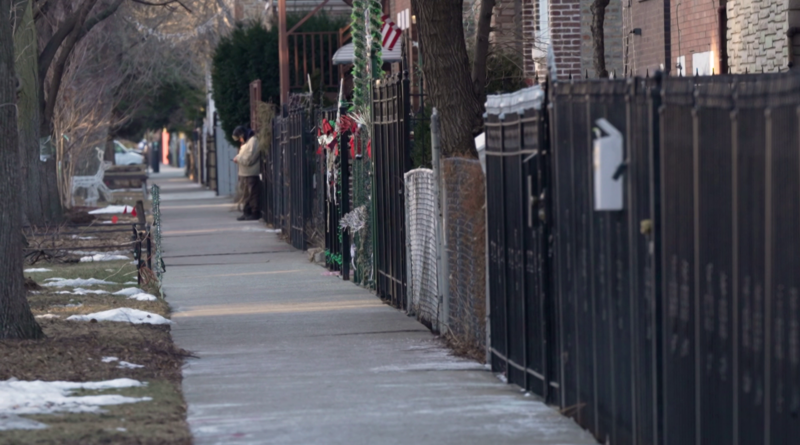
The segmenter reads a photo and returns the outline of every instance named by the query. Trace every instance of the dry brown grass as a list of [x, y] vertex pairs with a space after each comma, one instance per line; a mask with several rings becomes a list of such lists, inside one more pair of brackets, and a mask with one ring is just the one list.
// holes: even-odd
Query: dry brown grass
[[[123, 307], [138, 309], [169, 317], [170, 309], [165, 300], [141, 301], [113, 295], [116, 290], [135, 286], [158, 297], [158, 283], [153, 281], [141, 286], [127, 283], [136, 282], [137, 270], [130, 260], [82, 263], [65, 263], [43, 260], [34, 267], [52, 269], [48, 272], [26, 273], [26, 283], [30, 283], [28, 298], [33, 313], [38, 316], [49, 314], [58, 318], [37, 318], [46, 336], [43, 340], [17, 341], [0, 341], [0, 380], [15, 378], [22, 380], [98, 381], [120, 378], [130, 378], [145, 382], [146, 386], [112, 391], [113, 393], [134, 397], [152, 397], [150, 401], [104, 407], [101, 413], [65, 413], [23, 416], [49, 425], [47, 429], [0, 431], [0, 444], [190, 444], [192, 439], [186, 422], [186, 406], [181, 393], [181, 368], [184, 360], [189, 354], [173, 345], [169, 326], [142, 325], [114, 322], [79, 322], [65, 320], [69, 315], [90, 313]], [[76, 247], [111, 244], [130, 239], [131, 232], [103, 232], [104, 227], [122, 228], [135, 220], [128, 214], [116, 225], [66, 226], [51, 229], [43, 235], [29, 237], [31, 241], [58, 247]], [[92, 290], [102, 289], [110, 293], [81, 295], [58, 293], [65, 290], [72, 291], [71, 287], [37, 286], [52, 277], [67, 278], [96, 278], [112, 283], [87, 287]], [[99, 230], [92, 240], [79, 240], [64, 232]], [[144, 367], [134, 369], [120, 368], [117, 361], [104, 363], [101, 358], [110, 356]], [[99, 215], [98, 220], [110, 219], [112, 215]], [[105, 392], [89, 391], [82, 394], [101, 394]], [[119, 248], [127, 253], [133, 249]]]

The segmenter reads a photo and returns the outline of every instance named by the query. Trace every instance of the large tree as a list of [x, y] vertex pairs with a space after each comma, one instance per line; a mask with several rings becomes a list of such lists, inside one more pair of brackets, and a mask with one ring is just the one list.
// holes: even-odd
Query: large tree
[[16, 0], [14, 41], [15, 49], [15, 69], [20, 80], [20, 89], [18, 99], [18, 116], [20, 159], [22, 171], [21, 191], [24, 222], [33, 225], [41, 225], [54, 216], [49, 213], [53, 206], [49, 201], [53, 198], [58, 205], [58, 196], [52, 197], [40, 189], [45, 183], [40, 179], [46, 165], [40, 161], [39, 121], [38, 46], [37, 34], [33, 18], [32, 0]]
[[590, 30], [591, 28], [593, 51], [593, 67], [598, 78], [607, 78], [609, 74], [606, 67], [605, 58], [605, 49], [604, 22], [606, 9], [611, 0], [594, 0], [590, 8], [593, 15]]
[[482, 0], [478, 19], [474, 58], [471, 66], [464, 37], [463, 16], [463, 0], [412, 0], [412, 7], [417, 16], [423, 61], [422, 67], [426, 91], [431, 104], [440, 111], [441, 147], [443, 156], [477, 157], [474, 142], [474, 134], [483, 128], [482, 117], [485, 103], [486, 69], [492, 13], [496, 0]]
[[14, 67], [15, 55], [13, 35], [12, 31], [11, 0], [0, 0], [0, 250], [3, 254], [3, 259], [0, 263], [0, 339], [20, 339], [39, 338], [44, 334], [33, 316], [27, 301], [23, 273], [23, 251], [21, 230], [20, 171], [17, 119], [17, 78]]

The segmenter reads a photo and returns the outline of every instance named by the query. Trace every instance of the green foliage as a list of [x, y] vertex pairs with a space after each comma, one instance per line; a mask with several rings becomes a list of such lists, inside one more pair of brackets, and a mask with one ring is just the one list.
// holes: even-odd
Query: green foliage
[[366, 2], [369, 0], [353, 0], [353, 5], [351, 17], [351, 33], [354, 55], [354, 62], [352, 70], [353, 82], [354, 87], [353, 92], [353, 109], [359, 113], [365, 113], [368, 99], [367, 97], [368, 87], [366, 54], [367, 50], [365, 37], [366, 33], [366, 29], [364, 16], [366, 9]]
[[260, 23], [244, 24], [239, 23], [231, 34], [221, 39], [214, 52], [212, 66], [212, 78], [213, 98], [227, 138], [232, 142], [231, 135], [234, 127], [250, 123], [250, 107], [249, 86], [252, 81], [260, 79], [262, 83], [262, 101], [276, 103], [280, 102], [280, 77], [278, 61], [278, 37], [277, 26], [269, 31]]
[[432, 113], [432, 107], [427, 105], [423, 113], [415, 122], [413, 132], [414, 136], [413, 145], [411, 153], [413, 168], [432, 168], [431, 134], [430, 127], [430, 117]]
[[205, 97], [202, 91], [188, 83], [170, 82], [161, 85], [145, 99], [144, 103], [135, 104], [125, 101], [118, 106], [118, 112], [124, 115], [132, 112], [131, 118], [115, 133], [119, 137], [132, 140], [139, 140], [147, 130], [166, 128], [171, 132], [188, 132], [193, 130], [204, 117]]
[[510, 52], [492, 52], [487, 59], [487, 79], [486, 94], [495, 94], [512, 92], [526, 87], [525, 78], [522, 66], [523, 61], [521, 55]]
[[[215, 49], [212, 68], [212, 78], [213, 96], [224, 132], [229, 140], [234, 127], [250, 123], [250, 107], [249, 86], [252, 81], [260, 79], [262, 83], [262, 102], [280, 103], [279, 38], [277, 25], [268, 30], [261, 23], [238, 23], [231, 34], [222, 38]], [[345, 19], [328, 16], [323, 10], [298, 27], [297, 32], [314, 32], [337, 31], [346, 24]], [[287, 17], [287, 26], [291, 29], [306, 13], [301, 13]], [[319, 74], [315, 72], [312, 76], [312, 84], [317, 87], [319, 79]], [[294, 53], [294, 41], [290, 38], [290, 53]]]
[[[296, 32], [319, 32], [338, 31], [345, 26], [348, 22], [347, 18], [343, 16], [329, 16], [325, 10], [322, 10], [310, 18], [299, 27]], [[303, 13], [293, 14], [287, 15], [287, 29], [290, 29], [306, 15], [304, 11]]]

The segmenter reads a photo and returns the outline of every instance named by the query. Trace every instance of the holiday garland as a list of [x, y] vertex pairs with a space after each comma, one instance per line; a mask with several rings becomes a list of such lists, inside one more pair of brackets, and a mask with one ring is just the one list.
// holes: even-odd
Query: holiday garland
[[368, 116], [371, 99], [369, 95], [370, 85], [374, 80], [382, 76], [382, 38], [381, 34], [382, 20], [382, 8], [379, 0], [353, 0], [351, 35], [353, 41], [354, 55], [352, 75], [354, 80], [353, 105], [351, 110], [361, 116]]
[[363, 112], [367, 106], [369, 98], [367, 96], [369, 89], [367, 73], [366, 41], [365, 37], [366, 29], [364, 18], [365, 18], [366, 2], [371, 0], [353, 0], [352, 13], [351, 35], [354, 49], [352, 74], [354, 87], [353, 92], [353, 111], [359, 112]]
[[382, 65], [382, 40], [381, 29], [383, 25], [382, 16], [383, 15], [381, 2], [378, 0], [370, 0], [369, 21], [370, 19], [371, 49], [370, 53], [372, 60], [372, 70], [370, 82], [383, 76]]

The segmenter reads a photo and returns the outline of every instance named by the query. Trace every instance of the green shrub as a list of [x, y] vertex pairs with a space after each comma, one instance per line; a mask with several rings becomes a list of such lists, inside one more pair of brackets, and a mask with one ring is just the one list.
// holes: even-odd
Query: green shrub
[[[226, 136], [229, 140], [234, 128], [250, 122], [250, 109], [249, 86], [252, 81], [260, 79], [262, 84], [262, 101], [278, 104], [280, 100], [279, 41], [277, 24], [268, 30], [260, 23], [238, 23], [232, 32], [220, 40], [213, 55], [212, 76], [213, 98]], [[321, 11], [301, 25], [296, 32], [308, 32], [337, 31], [346, 24], [346, 19], [341, 17], [331, 17]], [[286, 25], [292, 28], [305, 14], [288, 16]], [[312, 83], [316, 88], [320, 74], [315, 72], [312, 76]], [[294, 55], [293, 39], [289, 39], [290, 54]], [[327, 58], [331, 57], [329, 48], [322, 55]], [[307, 49], [300, 46], [300, 50]]]
[[424, 113], [419, 115], [415, 121], [413, 132], [414, 136], [411, 154], [412, 164], [413, 168], [432, 168], [431, 134], [430, 127], [430, 117], [432, 113], [432, 107], [429, 105], [425, 107]]
[[231, 34], [222, 38], [218, 44], [213, 55], [212, 76], [213, 98], [226, 136], [232, 143], [231, 136], [234, 127], [250, 123], [250, 107], [249, 86], [252, 81], [260, 79], [262, 83], [262, 101], [278, 103], [280, 99], [278, 53], [278, 33], [275, 27], [269, 31], [260, 23], [246, 24], [238, 23]]

